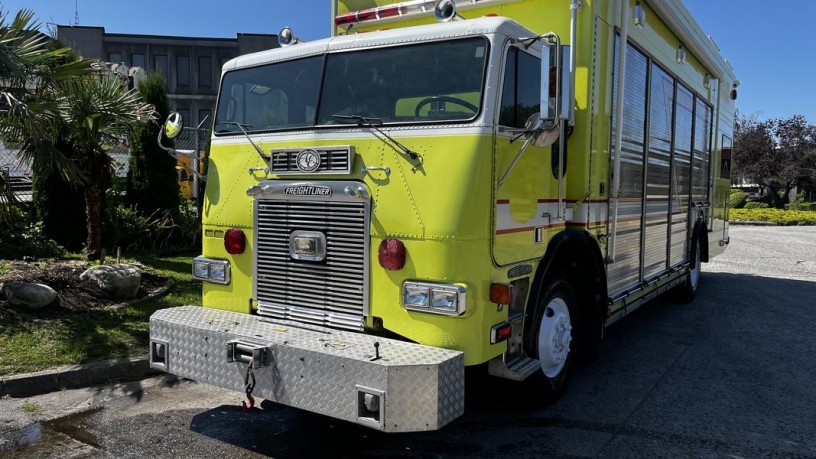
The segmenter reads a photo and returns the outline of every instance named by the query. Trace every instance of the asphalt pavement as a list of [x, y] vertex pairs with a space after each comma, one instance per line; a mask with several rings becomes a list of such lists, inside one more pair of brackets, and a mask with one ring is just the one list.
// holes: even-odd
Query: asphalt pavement
[[547, 409], [531, 409], [512, 384], [468, 374], [466, 415], [436, 433], [385, 434], [362, 427], [267, 402], [247, 414], [240, 409], [241, 394], [164, 376], [131, 383], [59, 392], [25, 399], [0, 399], [0, 457], [367, 457], [761, 457], [816, 457], [816, 329], [811, 324], [816, 302], [816, 227], [732, 227], [728, 251], [703, 266], [703, 276], [696, 300], [688, 305], [658, 299], [608, 329], [596, 363], [576, 370], [567, 394]]

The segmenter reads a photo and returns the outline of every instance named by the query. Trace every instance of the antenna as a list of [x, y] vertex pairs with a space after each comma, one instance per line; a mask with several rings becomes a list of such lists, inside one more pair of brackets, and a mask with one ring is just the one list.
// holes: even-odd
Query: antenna
[[75, 0], [75, 9], [74, 26], [78, 26], [79, 24], [79, 19], [78, 4], [78, 0]]

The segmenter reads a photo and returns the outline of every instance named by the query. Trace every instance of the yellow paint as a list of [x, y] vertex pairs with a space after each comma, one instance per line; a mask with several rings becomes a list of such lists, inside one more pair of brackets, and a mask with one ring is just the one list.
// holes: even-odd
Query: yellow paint
[[[375, 137], [317, 139], [292, 141], [285, 136], [271, 136], [258, 142], [263, 151], [279, 148], [303, 148], [334, 145], [353, 145], [355, 153], [353, 173], [339, 179], [364, 181], [372, 196], [370, 235], [370, 313], [366, 325], [372, 328], [377, 317], [387, 330], [419, 343], [464, 351], [466, 365], [480, 364], [504, 352], [506, 344], [489, 345], [489, 328], [507, 319], [507, 308], [500, 309], [488, 299], [490, 282], [507, 282], [507, 267], [527, 259], [535, 271], [549, 240], [567, 229], [563, 226], [545, 227], [543, 243], [535, 244], [533, 228], [497, 233], [497, 201], [508, 202], [510, 219], [519, 226], [537, 219], [537, 201], [558, 198], [558, 183], [552, 172], [553, 149], [530, 147], [499, 190], [496, 185], [523, 143], [511, 143], [505, 135], [440, 135], [431, 127], [425, 136], [399, 138], [402, 143], [422, 156], [421, 165]], [[578, 23], [575, 127], [567, 145], [568, 174], [564, 182], [565, 201], [606, 200], [609, 190], [610, 129], [614, 27], [620, 21], [616, 3], [609, 0], [584, 0]], [[204, 238], [203, 256], [231, 261], [233, 281], [228, 286], [204, 283], [204, 306], [250, 313], [253, 236], [253, 201], [245, 191], [265, 179], [292, 179], [259, 173], [249, 174], [248, 169], [265, 167], [248, 141], [228, 146], [214, 141], [211, 151], [208, 182], [203, 213]], [[464, 17], [471, 18], [493, 13], [511, 17], [537, 33], [555, 32], [569, 45], [569, 3], [564, 0], [524, 0], [516, 2], [460, 11]], [[664, 64], [669, 71], [686, 81], [697, 94], [710, 95], [703, 85], [704, 69], [689, 51], [684, 66], [673, 61], [678, 40], [649, 9], [647, 24], [642, 30], [630, 26], [631, 41]], [[405, 310], [401, 305], [402, 284], [410, 280], [460, 284], [467, 288], [467, 313], [454, 317]], [[400, 271], [386, 271], [378, 264], [377, 249], [382, 239], [397, 236], [407, 246], [407, 265]], [[234, 256], [225, 253], [222, 232], [233, 227], [243, 228], [247, 236], [247, 252]], [[388, 0], [332, 0], [332, 8], [337, 14], [399, 2]], [[379, 25], [358, 25], [353, 30], [359, 32], [434, 23], [432, 15]], [[410, 99], [398, 104], [397, 111], [412, 114], [418, 100]], [[482, 104], [496, 104], [498, 87], [489, 87]], [[360, 167], [390, 167], [390, 176], [376, 170], [363, 175]], [[338, 177], [298, 175], [297, 179], [331, 180]], [[478, 95], [455, 94], [471, 103], [479, 103]], [[722, 98], [724, 110], [732, 117], [733, 102]], [[593, 234], [606, 233], [606, 226], [594, 227]], [[504, 62], [490, 62], [495, 69]]]

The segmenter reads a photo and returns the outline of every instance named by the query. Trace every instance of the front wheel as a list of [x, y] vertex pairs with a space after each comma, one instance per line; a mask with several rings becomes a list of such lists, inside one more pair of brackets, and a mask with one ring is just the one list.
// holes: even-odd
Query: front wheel
[[549, 284], [536, 315], [537, 328], [534, 342], [530, 349], [539, 361], [540, 369], [529, 380], [530, 387], [535, 393], [531, 394], [540, 404], [548, 405], [555, 401], [563, 392], [567, 384], [568, 377], [578, 346], [579, 320], [577, 298], [571, 285], [561, 278]]

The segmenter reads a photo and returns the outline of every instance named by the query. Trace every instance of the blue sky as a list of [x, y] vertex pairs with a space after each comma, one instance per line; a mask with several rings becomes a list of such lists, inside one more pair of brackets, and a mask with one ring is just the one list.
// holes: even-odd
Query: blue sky
[[[740, 81], [738, 108], [743, 113], [756, 114], [762, 119], [803, 114], [811, 124], [816, 124], [816, 34], [812, 20], [816, 15], [816, 1], [779, 0], [772, 2], [757, 0], [683, 0], [706, 32], [714, 37], [724, 55], [731, 62]], [[104, 26], [108, 32], [195, 36], [234, 37], [237, 32], [276, 33], [284, 26], [291, 26], [299, 37], [307, 40], [327, 37], [330, 33], [330, 0], [235, 0], [231, 2], [208, 0], [170, 2], [150, 0], [139, 2], [126, 2], [119, 0], [78, 0], [80, 25]], [[3, 0], [3, 10], [15, 12], [24, 7], [33, 9], [42, 23], [71, 24], [74, 18], [74, 0]]]

